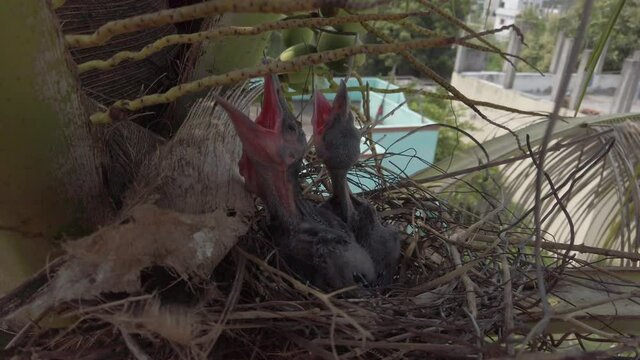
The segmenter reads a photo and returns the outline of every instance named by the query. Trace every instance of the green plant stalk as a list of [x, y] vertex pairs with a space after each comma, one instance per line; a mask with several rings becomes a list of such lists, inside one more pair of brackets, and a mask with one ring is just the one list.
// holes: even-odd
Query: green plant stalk
[[[248, 36], [235, 36], [227, 37], [210, 41], [203, 44], [201, 54], [197, 62], [193, 75], [196, 78], [226, 73], [241, 68], [250, 67], [258, 65], [263, 57], [265, 49], [269, 40], [270, 32], [267, 31]], [[283, 17], [283, 15], [266, 13], [256, 13], [240, 14], [230, 13], [223, 16], [219, 24], [221, 28], [236, 27], [251, 27], [262, 24], [275, 22]]]
[[273, 60], [268, 64], [235, 70], [218, 75], [213, 75], [188, 83], [178, 85], [170, 89], [166, 93], [149, 95], [133, 100], [120, 100], [114, 103], [109, 112], [99, 112], [92, 115], [90, 120], [94, 123], [110, 123], [113, 119], [112, 109], [122, 109], [133, 111], [152, 105], [172, 102], [183, 96], [201, 91], [211, 87], [228, 85], [269, 74], [278, 74], [299, 71], [310, 65], [317, 65], [346, 58], [355, 55], [363, 53], [374, 54], [397, 51], [403, 48], [415, 49], [442, 46], [456, 43], [456, 38], [443, 38], [439, 39], [428, 39], [392, 44], [370, 44], [348, 47], [306, 55], [300, 56], [290, 61]]
[[[262, 28], [264, 24], [273, 23], [283, 17], [283, 15], [266, 13], [230, 13], [224, 15], [214, 29], [187, 35], [180, 34], [166, 37], [144, 47], [138, 54], [146, 57], [168, 45], [173, 41], [198, 40], [203, 41], [198, 50], [200, 54], [195, 61], [194, 67], [189, 75], [189, 79], [195, 79], [222, 74], [241, 68], [252, 67], [259, 64], [264, 55], [270, 39], [271, 31], [261, 31], [253, 33], [233, 34], [227, 31], [234, 29], [253, 29]], [[186, 118], [190, 108], [189, 104], [202, 97], [206, 93], [200, 92], [194, 92], [176, 99], [176, 117], [181, 118]], [[103, 62], [108, 64], [120, 54], [116, 54], [113, 58]], [[79, 64], [80, 69], [86, 64]]]
[[305, 1], [283, 0], [220, 0], [216, 1], [206, 1], [192, 5], [135, 16], [128, 18], [111, 21], [105, 24], [92, 34], [72, 35], [65, 35], [65, 41], [69, 47], [88, 47], [102, 45], [114, 36], [153, 27], [208, 17], [219, 14], [232, 13], [287, 13], [299, 11], [308, 11], [320, 8], [324, 5], [335, 6], [353, 10], [369, 9], [376, 6], [379, 1], [357, 3], [343, 0], [321, 0]]
[[608, 22], [606, 23], [601, 35], [586, 66], [587, 77], [583, 87], [579, 89], [580, 93], [580, 97], [575, 110], [574, 116], [577, 116], [582, 102], [587, 90], [587, 85], [591, 80], [599, 59], [603, 51], [622, 10], [627, 0], [619, 0], [615, 7], [612, 15]]
[[[107, 112], [96, 112], [90, 118], [94, 124], [104, 124], [112, 122], [114, 117], [119, 118], [123, 117], [121, 110], [135, 111], [148, 106], [173, 102], [183, 96], [199, 92], [211, 87], [228, 85], [269, 74], [278, 74], [299, 71], [310, 65], [318, 65], [347, 58], [359, 54], [379, 54], [395, 52], [405, 53], [409, 50], [421, 49], [451, 45], [481, 36], [492, 34], [500, 30], [489, 30], [459, 38], [452, 37], [432, 39], [422, 39], [404, 42], [397, 42], [382, 44], [369, 44], [347, 47], [300, 56], [290, 61], [282, 61], [276, 60], [267, 64], [234, 70], [217, 75], [213, 75], [186, 83], [175, 86], [164, 93], [147, 95], [134, 100], [117, 100]], [[427, 71], [452, 93], [462, 98], [465, 103], [481, 114], [483, 114], [461, 94], [453, 88], [443, 79], [434, 74], [423, 64], [415, 62], [414, 66], [420, 66], [422, 72]], [[485, 121], [510, 131], [503, 126], [495, 123], [482, 115]], [[365, 27], [370, 28], [367, 24], [361, 23]]]
[[228, 26], [220, 27], [211, 30], [198, 32], [190, 34], [175, 34], [164, 37], [146, 46], [138, 51], [126, 51], [120, 52], [105, 60], [93, 60], [77, 65], [80, 73], [95, 69], [109, 69], [126, 60], [141, 60], [169, 46], [179, 44], [193, 44], [209, 40], [214, 40], [226, 37], [232, 37], [235, 44], [241, 36], [259, 35], [272, 32], [270, 31], [307, 27], [333, 26], [339, 24], [344, 24], [356, 21], [377, 21], [381, 20], [390, 21], [426, 14], [423, 12], [416, 12], [412, 13], [390, 14], [371, 14], [353, 15], [331, 18], [315, 18], [293, 19], [271, 22], [264, 22], [272, 18], [279, 20], [280, 16], [265, 14], [247, 14], [247, 18], [239, 15], [225, 17], [221, 24], [233, 24]]
[[47, 3], [39, 0], [3, 0], [0, 21], [9, 30], [0, 32], [0, 42], [12, 50], [0, 58], [0, 206], [0, 294], [5, 292], [42, 267], [55, 245], [48, 240], [60, 235], [65, 229], [76, 228], [79, 224], [75, 221], [86, 212], [69, 195], [70, 186], [74, 187], [75, 196], [82, 197], [96, 178], [97, 173], [89, 170], [81, 175], [86, 184], [70, 185], [75, 178], [72, 172], [83, 161], [90, 163], [96, 153], [89, 150], [83, 160], [74, 157], [76, 147], [90, 146], [79, 138], [90, 140], [86, 118], [78, 93], [76, 79], [72, 74], [57, 23]]

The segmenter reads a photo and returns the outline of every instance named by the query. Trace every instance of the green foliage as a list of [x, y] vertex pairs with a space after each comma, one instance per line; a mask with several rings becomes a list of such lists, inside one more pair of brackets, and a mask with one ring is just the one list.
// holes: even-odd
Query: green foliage
[[[560, 21], [560, 17], [556, 15], [550, 15], [545, 18], [541, 17], [535, 9], [531, 8], [527, 8], [523, 13], [519, 19], [519, 25], [521, 29], [525, 34], [525, 41], [527, 45], [521, 50], [521, 56], [538, 69], [542, 71], [548, 71], [552, 58], [557, 36]], [[517, 66], [518, 71], [532, 71], [531, 67], [523, 62], [519, 62]]]
[[[499, 169], [493, 168], [484, 171], [478, 171], [467, 177], [465, 182], [461, 181], [439, 195], [457, 210], [458, 221], [470, 224], [476, 221], [478, 217], [491, 211], [493, 207], [486, 199], [502, 199], [502, 192], [503, 176]], [[442, 124], [453, 126], [467, 132], [477, 130], [472, 123], [458, 120], [455, 113], [456, 109], [452, 101], [421, 95], [419, 95], [409, 100], [409, 107], [413, 110], [422, 114]], [[458, 130], [442, 126], [439, 131], [438, 142], [434, 161], [445, 167], [443, 160], [448, 159], [459, 153], [472, 147], [471, 141], [462, 133]], [[515, 212], [517, 207], [515, 203], [508, 202], [507, 208]], [[446, 94], [443, 90], [438, 94]]]
[[[376, 76], [388, 74], [395, 65], [397, 75], [405, 75], [422, 76], [419, 72], [399, 54], [387, 54], [379, 56], [369, 56], [361, 74]], [[448, 78], [452, 72], [455, 56], [455, 49], [448, 47], [438, 47], [438, 48], [419, 50], [412, 52], [417, 58], [443, 77]], [[434, 36], [458, 36], [459, 29], [456, 25], [452, 24], [438, 15], [429, 15], [409, 20], [419, 26], [434, 32]], [[376, 24], [376, 28], [397, 41], [407, 41], [426, 37], [422, 34], [413, 33], [399, 25], [392, 23], [382, 22]], [[459, 19], [464, 19], [468, 13], [470, 1], [466, 0], [447, 1], [442, 5]], [[405, 11], [424, 11], [424, 7], [419, 2], [395, 1], [397, 7]], [[378, 43], [379, 41], [374, 35], [366, 34], [365, 43]]]
[[[442, 198], [447, 201], [456, 208], [459, 215], [458, 221], [472, 223], [477, 215], [490, 211], [489, 205], [481, 194], [490, 194], [494, 197], [500, 191], [499, 187], [494, 180], [499, 174], [492, 168], [490, 176], [485, 172], [477, 172], [468, 179], [468, 183], [460, 182], [449, 190], [441, 193]], [[476, 129], [470, 122], [461, 122], [457, 119], [454, 105], [452, 101], [423, 95], [419, 95], [409, 100], [408, 104], [411, 109], [442, 124], [456, 127], [467, 132]], [[439, 131], [438, 142], [434, 162], [439, 163], [443, 160], [453, 157], [457, 153], [471, 147], [470, 141], [460, 132], [455, 129], [442, 126]], [[445, 94], [445, 90], [439, 90], [438, 94]]]
[[[548, 71], [559, 31], [564, 31], [568, 37], [574, 37], [576, 31], [583, 6], [585, 0], [578, 0], [571, 5], [566, 1], [555, 1], [562, 3], [568, 10], [565, 15], [552, 14], [542, 15], [533, 8], [526, 9], [519, 18], [519, 26], [524, 33], [527, 46], [523, 47], [520, 55], [541, 71]], [[609, 39], [610, 43], [604, 66], [604, 71], [617, 71], [621, 69], [623, 60], [632, 54], [637, 48], [637, 44], [640, 37], [640, 23], [636, 20], [640, 18], [640, 0], [627, 0]], [[605, 27], [613, 15], [620, 0], [596, 0], [594, 5], [588, 29], [586, 48], [594, 48], [597, 44]], [[491, 71], [501, 71], [503, 61], [498, 55], [488, 54], [486, 70]], [[520, 61], [517, 66], [518, 71], [530, 71], [533, 69]]]
[[[439, 123], [457, 127], [465, 131], [474, 130], [474, 126], [469, 122], [462, 122], [458, 121], [452, 101], [421, 95], [410, 99], [408, 104], [411, 109]], [[441, 127], [439, 131], [438, 142], [435, 157], [435, 163], [452, 156], [455, 152], [465, 149], [469, 146], [463, 139], [464, 135], [454, 129], [445, 127]], [[445, 90], [440, 90], [438, 94], [445, 94]]]
[[[502, 71], [504, 60], [499, 54], [493, 53], [487, 53], [485, 68], [486, 71]], [[505, 46], [497, 46], [501, 48]]]
[[[616, 71], [621, 69], [624, 59], [632, 54], [638, 47], [638, 41], [640, 37], [640, 0], [627, 0], [614, 27], [609, 39], [609, 46], [603, 69], [606, 71]], [[591, 48], [595, 47], [602, 33], [603, 29], [613, 15], [619, 0], [596, 0], [594, 4], [590, 21], [587, 32], [586, 48]], [[566, 17], [561, 20], [562, 27], [570, 36], [574, 36], [576, 30], [579, 22], [579, 17], [583, 7], [584, 0], [574, 2]]]

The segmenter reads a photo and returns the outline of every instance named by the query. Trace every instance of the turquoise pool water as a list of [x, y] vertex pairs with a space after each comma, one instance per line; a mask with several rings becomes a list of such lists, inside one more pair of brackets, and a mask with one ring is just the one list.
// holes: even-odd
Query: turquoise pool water
[[[370, 108], [370, 115], [372, 119], [385, 119], [372, 130], [372, 138], [377, 143], [376, 152], [382, 157], [381, 166], [388, 171], [387, 175], [393, 180], [396, 176], [405, 177], [423, 170], [430, 166], [434, 160], [438, 137], [438, 126], [434, 121], [411, 110], [406, 103], [405, 95], [401, 92], [385, 94], [369, 91]], [[352, 171], [349, 175], [352, 191], [357, 192], [374, 189], [382, 185], [378, 179], [362, 171]], [[361, 80], [371, 88], [394, 90], [399, 87], [379, 78], [371, 77], [366, 77]], [[352, 101], [359, 102], [362, 110], [362, 92], [352, 90], [349, 94]], [[364, 161], [372, 161], [369, 149], [364, 143], [361, 147]], [[358, 79], [352, 78], [347, 81], [348, 87], [359, 87]], [[327, 99], [332, 100], [335, 94], [326, 94]], [[340, 77], [335, 80], [340, 82]]]
[[[376, 153], [381, 159], [382, 168], [386, 169], [385, 176], [392, 180], [402, 177], [410, 176], [429, 167], [434, 160], [438, 137], [438, 126], [433, 120], [411, 110], [405, 102], [406, 98], [402, 92], [382, 94], [373, 91], [369, 92], [370, 104], [370, 115], [372, 119], [385, 119], [372, 130], [372, 138], [376, 144]], [[350, 171], [349, 177], [352, 191], [357, 192], [375, 189], [381, 185], [379, 177], [363, 171]], [[309, 102], [311, 95], [299, 95], [291, 97], [302, 118], [303, 126], [307, 126], [306, 132], [309, 132], [310, 115], [312, 106]], [[374, 77], [365, 77], [361, 80], [371, 88], [393, 90], [399, 87], [382, 79]], [[361, 159], [365, 162], [372, 162], [372, 153], [369, 146], [363, 143], [361, 147], [362, 152]], [[351, 101], [358, 104], [362, 110], [362, 91], [349, 91]], [[348, 87], [360, 87], [356, 78], [350, 78], [347, 82]], [[336, 93], [325, 93], [326, 98], [332, 101]], [[343, 78], [334, 78], [338, 82]]]

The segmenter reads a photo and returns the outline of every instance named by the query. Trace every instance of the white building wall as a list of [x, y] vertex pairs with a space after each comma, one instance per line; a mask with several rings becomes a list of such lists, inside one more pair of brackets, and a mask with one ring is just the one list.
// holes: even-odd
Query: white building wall
[[492, 0], [490, 1], [495, 2], [498, 4], [495, 10], [495, 21], [494, 26], [499, 27], [513, 24], [517, 16], [529, 7], [540, 9], [543, 3], [543, 0]]

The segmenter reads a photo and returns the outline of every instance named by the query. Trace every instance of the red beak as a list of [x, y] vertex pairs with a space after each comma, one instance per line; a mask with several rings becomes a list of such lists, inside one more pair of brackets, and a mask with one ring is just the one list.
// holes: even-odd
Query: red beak
[[331, 114], [332, 106], [320, 90], [316, 90], [314, 94], [314, 110], [311, 121], [313, 127], [314, 137], [318, 138], [322, 136], [327, 126], [328, 120]]
[[342, 80], [338, 91], [334, 99], [333, 104], [329, 103], [322, 93], [323, 92], [317, 90], [314, 94], [314, 112], [312, 118], [312, 123], [315, 141], [321, 141], [322, 136], [328, 128], [332, 126], [334, 121], [341, 119], [346, 119], [348, 115], [350, 101], [349, 100], [346, 83]]
[[264, 80], [264, 89], [262, 109], [255, 122], [241, 111], [219, 96], [215, 96], [217, 102], [228, 114], [243, 145], [243, 153], [238, 165], [241, 174], [245, 179], [246, 185], [249, 191], [257, 193], [257, 177], [254, 163], [259, 163], [267, 165], [279, 165], [284, 163], [278, 150], [282, 140], [281, 132], [283, 113], [278, 94], [279, 82], [276, 75], [267, 75]]

